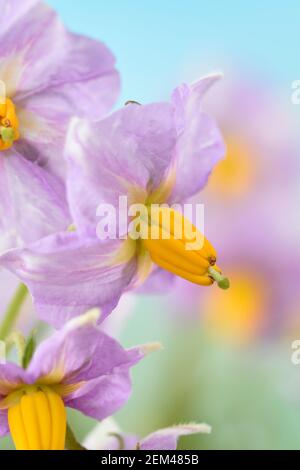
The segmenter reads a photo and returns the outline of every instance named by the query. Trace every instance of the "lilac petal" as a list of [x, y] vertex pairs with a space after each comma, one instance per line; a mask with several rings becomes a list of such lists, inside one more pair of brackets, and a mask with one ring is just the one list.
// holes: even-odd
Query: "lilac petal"
[[[14, 144], [18, 151], [28, 159], [37, 163], [62, 179], [65, 178], [66, 163], [63, 154], [66, 134], [71, 116], [88, 114], [88, 118], [101, 117], [110, 107], [111, 103], [106, 103], [106, 98], [111, 96], [108, 89], [109, 82], [106, 87], [101, 86], [101, 90], [105, 96], [99, 98], [94, 111], [89, 103], [93, 103], [97, 96], [93, 96], [92, 84], [87, 84], [83, 95], [80, 89], [76, 90], [73, 99], [69, 96], [74, 86], [70, 87], [67, 85], [61, 89], [50, 89], [34, 95], [18, 102], [18, 108], [19, 128], [22, 138]], [[86, 103], [82, 104], [83, 96], [86, 101]]]
[[22, 2], [19, 0], [0, 0], [0, 12], [1, 10], [0, 24], [1, 34], [8, 30], [23, 16], [36, 4], [37, 4], [39, 0], [22, 0]]
[[[133, 198], [135, 203], [139, 192], [140, 202], [144, 202], [146, 191], [151, 186], [156, 187], [162, 180], [170, 164], [176, 141], [176, 133], [172, 106], [166, 103], [141, 106], [132, 103], [109, 117], [96, 123], [74, 119], [71, 125], [66, 146], [66, 153], [69, 170], [67, 184], [70, 204], [74, 221], [81, 231], [89, 227], [94, 234], [97, 221], [96, 210], [100, 203], [110, 203], [117, 209], [120, 195], [128, 196], [128, 205]], [[86, 196], [82, 197], [83, 191]]]
[[69, 217], [67, 205], [64, 195], [64, 189], [57, 179], [46, 172], [38, 166], [26, 160], [14, 150], [10, 150], [5, 153], [5, 157], [0, 157], [0, 253], [8, 249], [38, 240], [39, 238], [65, 228], [68, 224]]
[[180, 425], [162, 429], [151, 434], [145, 438], [140, 441], [139, 448], [142, 450], [176, 450], [178, 438], [181, 436], [193, 434], [198, 433], [211, 433], [211, 427], [205, 424], [188, 424], [186, 425]]
[[64, 328], [54, 334], [40, 345], [35, 354], [28, 368], [28, 374], [36, 381], [41, 381], [43, 377], [51, 375], [55, 377], [60, 376], [59, 382], [66, 384], [76, 384], [83, 381], [88, 382], [105, 375], [112, 374], [115, 368], [132, 365], [140, 359], [143, 354], [141, 350], [128, 351], [124, 350], [118, 342], [101, 331], [95, 325], [99, 316], [99, 311], [94, 309], [81, 316], [74, 319], [67, 323]]
[[136, 262], [134, 257], [129, 263], [121, 262], [117, 264], [112, 261], [116, 251], [120, 248], [122, 241], [118, 240], [109, 240], [105, 241], [80, 239], [76, 233], [64, 232], [43, 239], [23, 249], [12, 250], [0, 258], [0, 264], [16, 274], [29, 288], [33, 296], [37, 311], [41, 318], [57, 327], [61, 326], [69, 319], [94, 307], [103, 307], [102, 320], [114, 308], [121, 294], [130, 282], [136, 271]]
[[[131, 393], [131, 389], [130, 368], [139, 362], [151, 349], [151, 345], [147, 346], [136, 347], [126, 351], [126, 357], [122, 364], [115, 364], [115, 367], [105, 375], [100, 376], [87, 382], [69, 397], [66, 402], [67, 406], [77, 409], [86, 415], [96, 419], [101, 420], [111, 415], [121, 408], [128, 399]], [[153, 345], [153, 350], [157, 349], [157, 345]]]
[[[24, 383], [28, 383], [28, 378], [27, 374], [23, 369], [16, 365], [12, 363], [8, 363], [4, 364], [0, 364], [0, 406], [2, 400], [11, 392], [15, 390], [18, 386]], [[9, 430], [7, 418], [7, 409], [1, 410], [0, 408], [0, 437], [8, 434]]]
[[142, 285], [141, 287], [137, 289], [137, 292], [144, 294], [166, 294], [173, 287], [176, 277], [171, 273], [158, 267], [153, 270], [153, 271]]
[[77, 393], [78, 397], [74, 393], [74, 397], [66, 402], [67, 406], [77, 409], [86, 415], [96, 419], [101, 420], [113, 414], [124, 405], [131, 393], [130, 364], [119, 368], [115, 368], [113, 372], [109, 375], [100, 377], [89, 382], [81, 387]]
[[202, 99], [204, 94], [213, 84], [218, 77], [213, 76], [206, 77], [190, 87], [186, 85], [177, 88], [173, 93], [172, 100], [175, 107], [175, 112], [178, 134], [178, 138], [175, 161], [176, 161], [176, 181], [172, 196], [172, 201], [182, 201], [200, 191], [204, 186], [213, 167], [225, 154], [225, 147], [220, 133], [213, 119], [202, 111]]
[[63, 151], [65, 143], [65, 138], [70, 118], [71, 111], [65, 101], [59, 97], [57, 98], [54, 92], [45, 92], [38, 95], [32, 96], [18, 103], [18, 108], [19, 128], [22, 138], [14, 143], [15, 149], [27, 159], [37, 164], [63, 180], [65, 177], [66, 164], [63, 155]]
[[114, 102], [119, 89], [119, 78], [114, 66], [115, 60], [112, 54], [102, 43], [76, 34], [68, 33], [54, 11], [42, 2], [29, 2], [30, 7], [22, 10], [23, 15], [18, 15], [13, 22], [12, 27], [5, 31], [5, 37], [1, 42], [1, 53], [4, 60], [13, 59], [18, 68], [19, 80], [13, 96], [18, 100], [39, 92], [50, 89], [65, 97], [66, 102], [76, 102], [76, 109], [81, 115], [98, 118], [111, 107]]
[[2, 397], [4, 397], [20, 385], [24, 383], [29, 383], [28, 378], [27, 372], [25, 370], [13, 363], [8, 362], [4, 364], [0, 364], [0, 402]]

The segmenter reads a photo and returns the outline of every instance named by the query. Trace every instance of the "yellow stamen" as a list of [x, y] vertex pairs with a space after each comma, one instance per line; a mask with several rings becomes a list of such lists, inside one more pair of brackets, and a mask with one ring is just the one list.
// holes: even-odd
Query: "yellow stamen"
[[6, 150], [12, 146], [14, 141], [19, 140], [19, 124], [14, 103], [9, 98], [5, 98], [3, 103], [0, 103], [0, 150]]
[[220, 269], [215, 266], [216, 260], [216, 251], [210, 243], [190, 221], [181, 214], [173, 209], [161, 207], [155, 211], [151, 210], [150, 222], [147, 227], [143, 228], [147, 230], [148, 237], [143, 240], [143, 244], [150, 254], [152, 261], [164, 269], [193, 283], [204, 285], [211, 285], [216, 280], [220, 288], [229, 288], [229, 281], [221, 275]]
[[62, 398], [50, 388], [36, 385], [24, 387], [19, 395], [19, 400], [13, 399], [13, 404], [8, 409], [8, 421], [11, 435], [17, 450], [63, 450], [65, 446], [66, 424], [66, 410]]

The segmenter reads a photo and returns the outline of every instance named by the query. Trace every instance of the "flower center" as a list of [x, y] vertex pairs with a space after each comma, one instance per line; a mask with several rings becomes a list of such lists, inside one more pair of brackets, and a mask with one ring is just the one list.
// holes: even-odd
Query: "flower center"
[[216, 265], [216, 252], [212, 245], [190, 221], [180, 213], [170, 208], [160, 207], [155, 210], [151, 207], [150, 215], [147, 226], [143, 228], [147, 231], [147, 236], [142, 242], [144, 246], [149, 253], [152, 261], [162, 268], [193, 283], [207, 286], [216, 281], [219, 287], [226, 289], [229, 287], [229, 280], [222, 275], [220, 270]]
[[5, 150], [9, 148], [13, 145], [13, 142], [19, 139], [19, 124], [14, 103], [9, 98], [5, 98], [0, 104], [0, 151]]
[[66, 425], [66, 410], [61, 396], [49, 387], [45, 386], [32, 385], [34, 386], [25, 386], [16, 392], [14, 392], [7, 397], [11, 405], [8, 409], [8, 422], [11, 435], [17, 450], [64, 450], [65, 445]]

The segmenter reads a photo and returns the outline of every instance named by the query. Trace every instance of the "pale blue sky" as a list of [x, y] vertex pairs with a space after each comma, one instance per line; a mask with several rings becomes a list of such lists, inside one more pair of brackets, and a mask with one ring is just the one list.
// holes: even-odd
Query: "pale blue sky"
[[300, 64], [298, 50], [300, 42], [300, 2], [296, 0], [254, 0], [247, 2], [243, 0], [110, 0], [48, 0], [49, 4], [57, 9], [70, 29], [104, 40], [115, 53], [122, 76], [122, 90], [121, 101], [132, 99], [143, 101], [157, 100], [168, 95], [169, 91], [179, 82], [193, 80], [202, 73], [215, 69], [227, 70], [229, 64], [263, 75], [269, 80], [280, 83], [283, 90], [290, 94], [290, 83], [300, 77]]

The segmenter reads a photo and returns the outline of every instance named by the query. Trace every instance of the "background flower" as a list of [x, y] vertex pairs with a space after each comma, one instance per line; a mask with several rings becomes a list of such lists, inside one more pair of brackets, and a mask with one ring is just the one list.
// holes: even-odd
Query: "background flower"
[[208, 434], [212, 431], [209, 425], [192, 423], [184, 425], [178, 425], [156, 431], [142, 439], [139, 439], [132, 435], [124, 435], [120, 430], [117, 424], [111, 419], [107, 419], [96, 426], [85, 439], [84, 445], [91, 450], [172, 450], [176, 450], [179, 437], [191, 434], [206, 433]]

